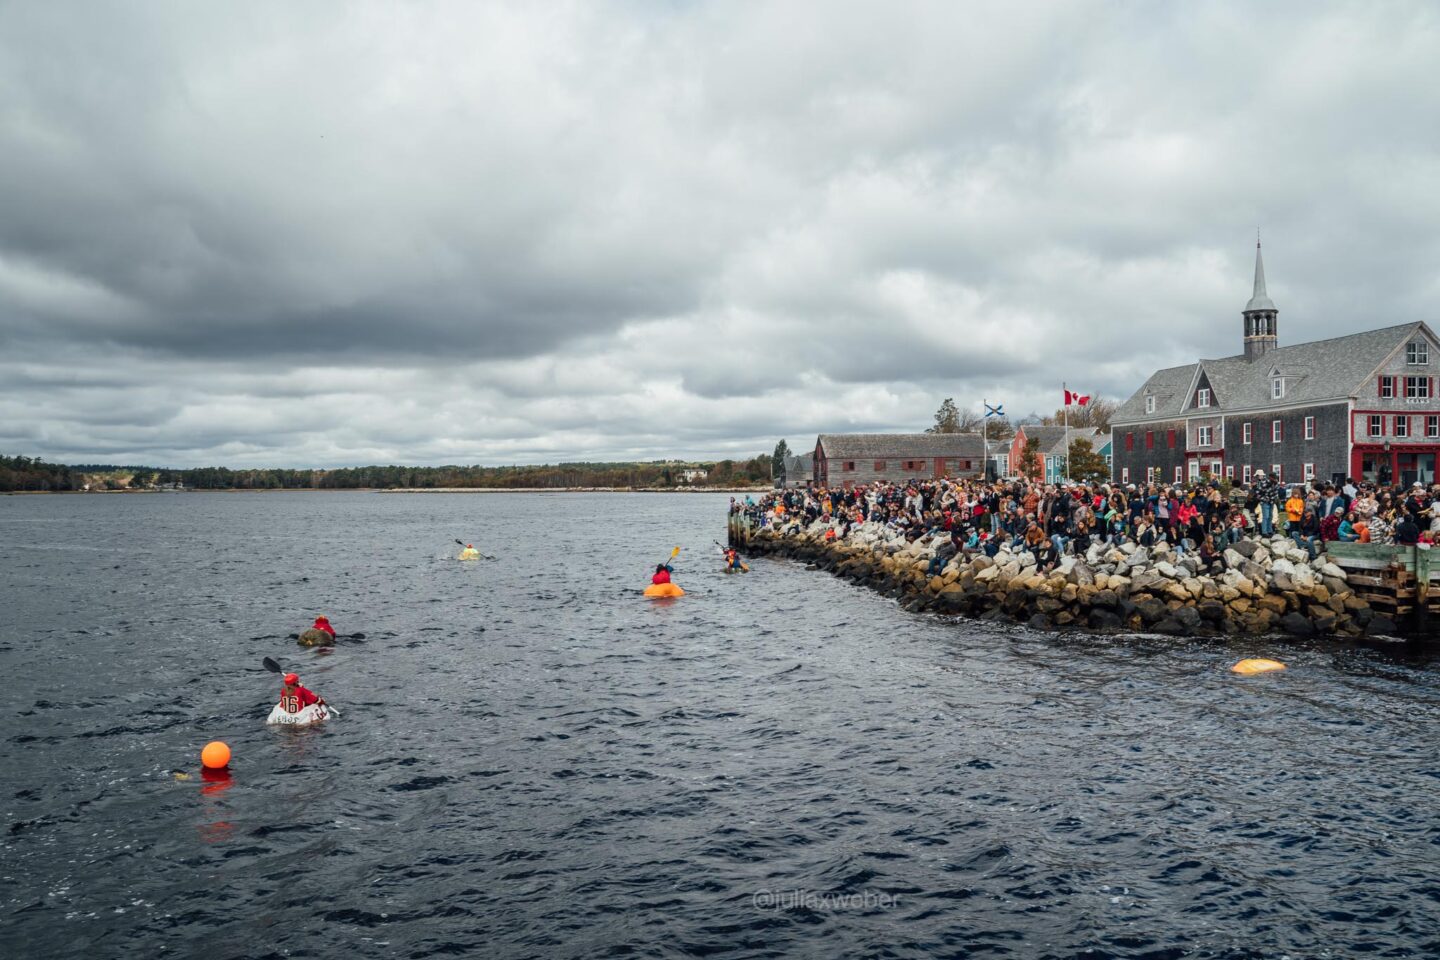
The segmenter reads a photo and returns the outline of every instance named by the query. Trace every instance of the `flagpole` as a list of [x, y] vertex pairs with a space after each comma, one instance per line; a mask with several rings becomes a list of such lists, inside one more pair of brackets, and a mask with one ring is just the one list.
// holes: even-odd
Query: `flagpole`
[[1065, 479], [1069, 481], [1070, 439], [1068, 420], [1068, 408], [1070, 399], [1067, 385], [1062, 380], [1062, 390], [1064, 402], [1063, 415], [1065, 427]]
[[982, 398], [982, 480], [988, 482], [989, 478], [988, 471], [988, 399]]

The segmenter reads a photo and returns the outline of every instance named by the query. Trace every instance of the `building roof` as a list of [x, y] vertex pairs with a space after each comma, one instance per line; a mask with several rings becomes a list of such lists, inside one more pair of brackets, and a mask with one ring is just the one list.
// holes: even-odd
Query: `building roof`
[[784, 474], [789, 478], [811, 473], [813, 468], [813, 454], [809, 453], [803, 455], [784, 457]]
[[831, 459], [908, 458], [956, 457], [980, 459], [983, 455], [982, 436], [972, 433], [937, 434], [840, 434], [820, 435], [816, 443], [823, 448], [826, 457]]
[[[1342, 400], [1355, 396], [1391, 354], [1420, 332], [1433, 342], [1434, 334], [1420, 321], [1320, 341], [1273, 348], [1255, 359], [1247, 359], [1244, 354], [1159, 370], [1115, 412], [1114, 423], [1176, 418], [1197, 413], [1221, 414], [1228, 411]], [[1198, 384], [1202, 375], [1212, 390], [1211, 408], [1199, 411], [1191, 405], [1192, 384]], [[1272, 381], [1277, 376], [1285, 381], [1283, 398], [1272, 399]], [[1154, 413], [1145, 413], [1145, 397], [1156, 397]]]
[[[1022, 425], [1016, 432], [1023, 431], [1027, 440], [1032, 439], [1038, 439], [1040, 443], [1040, 454], [1064, 453], [1066, 430], [1065, 426]], [[1077, 428], [1075, 432], [1083, 436], [1085, 432]]]

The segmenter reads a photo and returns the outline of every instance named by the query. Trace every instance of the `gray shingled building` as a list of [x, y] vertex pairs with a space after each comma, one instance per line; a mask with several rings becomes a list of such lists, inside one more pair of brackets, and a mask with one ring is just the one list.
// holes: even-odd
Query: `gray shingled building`
[[1434, 331], [1419, 321], [1326, 340], [1283, 347], [1278, 345], [1278, 310], [1266, 291], [1263, 263], [1258, 242], [1253, 295], [1243, 311], [1243, 354], [1156, 371], [1112, 418], [1113, 477], [1122, 482], [1191, 480], [1207, 474], [1248, 482], [1259, 469], [1286, 482], [1341, 480], [1348, 476], [1383, 483], [1433, 482], [1440, 445], [1440, 408], [1436, 379], [1440, 356]]
[[814, 479], [818, 485], [847, 487], [881, 481], [900, 481], [937, 477], [969, 477], [982, 475], [984, 467], [981, 435], [972, 433], [942, 434], [821, 434], [817, 439], [814, 456]]

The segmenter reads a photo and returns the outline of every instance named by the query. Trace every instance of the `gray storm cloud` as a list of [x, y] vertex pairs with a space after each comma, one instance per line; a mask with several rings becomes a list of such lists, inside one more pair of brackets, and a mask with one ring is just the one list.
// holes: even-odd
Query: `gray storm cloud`
[[1428, 4], [912, 4], [1, 4], [0, 8], [0, 449], [74, 461], [307, 466], [374, 462], [485, 462], [755, 454], [783, 435], [798, 447], [823, 430], [920, 428], [942, 398], [1004, 400], [1011, 412], [1054, 409], [1060, 381], [1123, 397], [1155, 366], [1235, 352], [1256, 226], [1263, 228], [1283, 339], [1293, 342], [1435, 315], [1440, 212], [1440, 15]]

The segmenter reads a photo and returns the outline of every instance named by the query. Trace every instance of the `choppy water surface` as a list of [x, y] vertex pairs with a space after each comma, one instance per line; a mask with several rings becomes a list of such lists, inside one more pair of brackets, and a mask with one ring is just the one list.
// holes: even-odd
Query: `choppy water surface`
[[[1052, 636], [910, 615], [870, 592], [784, 562], [758, 561], [749, 577], [721, 576], [710, 540], [723, 534], [724, 496], [276, 494], [0, 498], [0, 810], [0, 956], [413, 957], [639, 956], [1415, 957], [1440, 955], [1440, 684], [1436, 661], [1398, 650]], [[270, 730], [261, 723], [279, 688], [259, 664], [277, 656], [345, 714], [325, 730]], [[678, 542], [684, 600], [662, 605], [638, 599], [650, 569]], [[319, 612], [367, 638], [322, 654], [286, 640]], [[218, 737], [235, 752], [229, 783], [198, 778], [198, 749]], [[1237, 680], [1224, 669], [1240, 655], [1275, 656], [1292, 664], [1287, 674]], [[457, 536], [503, 558], [495, 563], [455, 563]]]

